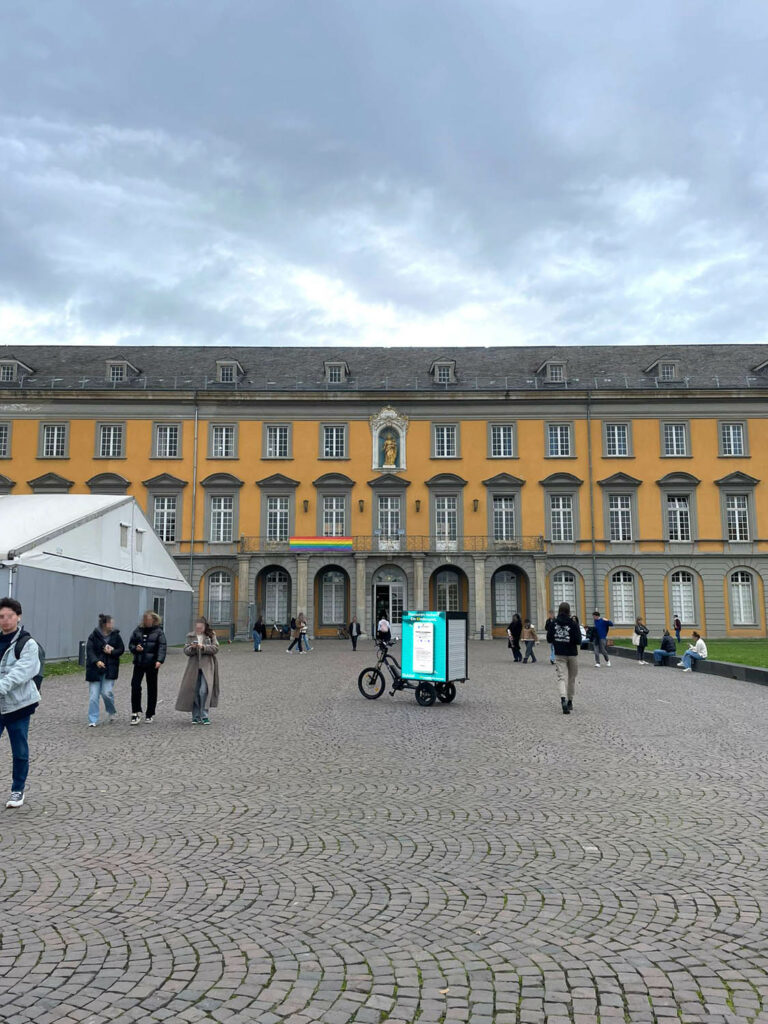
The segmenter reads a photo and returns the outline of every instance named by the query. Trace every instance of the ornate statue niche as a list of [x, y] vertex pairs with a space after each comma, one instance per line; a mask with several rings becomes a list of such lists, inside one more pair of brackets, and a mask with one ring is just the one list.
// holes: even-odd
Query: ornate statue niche
[[381, 411], [370, 419], [372, 435], [372, 468], [385, 471], [394, 471], [406, 469], [405, 454], [405, 438], [408, 425], [408, 418], [398, 414], [392, 407], [384, 407]]

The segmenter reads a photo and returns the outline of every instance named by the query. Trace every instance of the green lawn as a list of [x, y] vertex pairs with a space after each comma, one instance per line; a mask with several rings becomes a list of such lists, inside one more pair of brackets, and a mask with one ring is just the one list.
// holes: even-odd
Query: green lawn
[[[708, 651], [708, 657], [714, 660], [724, 661], [764, 668], [768, 668], [768, 639], [746, 639], [742, 640], [734, 639], [710, 640], [705, 638]], [[682, 655], [687, 650], [688, 640], [683, 636], [677, 647], [678, 654]], [[615, 639], [615, 646], [628, 647], [633, 646], [629, 639]], [[660, 639], [649, 639], [648, 651], [660, 648]]]

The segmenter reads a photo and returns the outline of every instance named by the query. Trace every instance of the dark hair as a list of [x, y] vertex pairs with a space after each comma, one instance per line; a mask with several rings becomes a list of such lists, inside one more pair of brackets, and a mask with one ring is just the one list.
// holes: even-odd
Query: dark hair
[[113, 617], [107, 613], [99, 613], [98, 620], [99, 627], [102, 628], [106, 626], [107, 622], [111, 621]]
[[701, 638], [701, 634], [694, 630], [692, 631], [692, 635], [698, 637], [696, 638]]
[[666, 628], [663, 632], [663, 635], [666, 636], [670, 636], [670, 634], [668, 630]]
[[10, 597], [5, 597], [0, 600], [0, 609], [7, 608], [11, 610], [20, 616], [22, 613], [22, 607], [19, 601]]
[[524, 621], [524, 624], [528, 624], [529, 625], [531, 624], [531, 620], [528, 618], [527, 617]]
[[570, 608], [570, 604], [567, 602], [563, 602], [559, 604], [558, 612], [558, 616], [563, 615], [570, 616], [571, 609]]
[[204, 632], [207, 637], [212, 638], [216, 635], [215, 634], [207, 619], [202, 615], [195, 618], [195, 625], [199, 622], [204, 623]]

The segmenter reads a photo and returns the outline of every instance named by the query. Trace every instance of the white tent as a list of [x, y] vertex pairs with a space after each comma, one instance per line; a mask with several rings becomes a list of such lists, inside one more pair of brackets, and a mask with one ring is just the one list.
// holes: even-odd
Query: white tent
[[99, 612], [111, 613], [126, 640], [146, 608], [160, 613], [169, 643], [180, 643], [188, 629], [192, 612], [192, 590], [132, 496], [64, 495], [0, 496], [0, 590], [22, 602], [24, 625], [43, 643], [48, 659], [77, 655], [79, 641], [86, 638], [96, 623]]

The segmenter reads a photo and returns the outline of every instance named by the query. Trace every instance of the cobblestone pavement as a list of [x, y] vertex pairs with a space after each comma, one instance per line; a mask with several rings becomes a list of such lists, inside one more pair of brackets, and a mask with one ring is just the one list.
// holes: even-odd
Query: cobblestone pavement
[[[355, 654], [341, 641], [318, 642], [310, 655], [287, 657], [276, 640], [260, 655], [238, 645], [221, 654], [223, 704], [207, 729], [172, 711], [183, 658], [175, 651], [161, 675], [161, 703], [156, 724], [129, 728], [127, 670], [118, 685], [119, 722], [88, 731], [86, 684], [76, 677], [47, 680], [44, 707], [31, 724], [33, 763], [27, 802], [19, 812], [0, 810], [0, 1018], [4, 1024], [128, 1021], [309, 1022], [473, 1022], [768, 1022], [768, 800], [765, 789], [768, 688], [620, 662], [598, 672], [584, 655], [574, 715], [562, 716], [549, 663], [513, 667], [501, 642], [470, 647], [472, 677], [453, 704], [421, 709], [409, 693], [367, 702], [357, 693], [356, 676], [373, 659], [370, 643]], [[9, 774], [10, 748], [0, 740], [0, 768]]]

